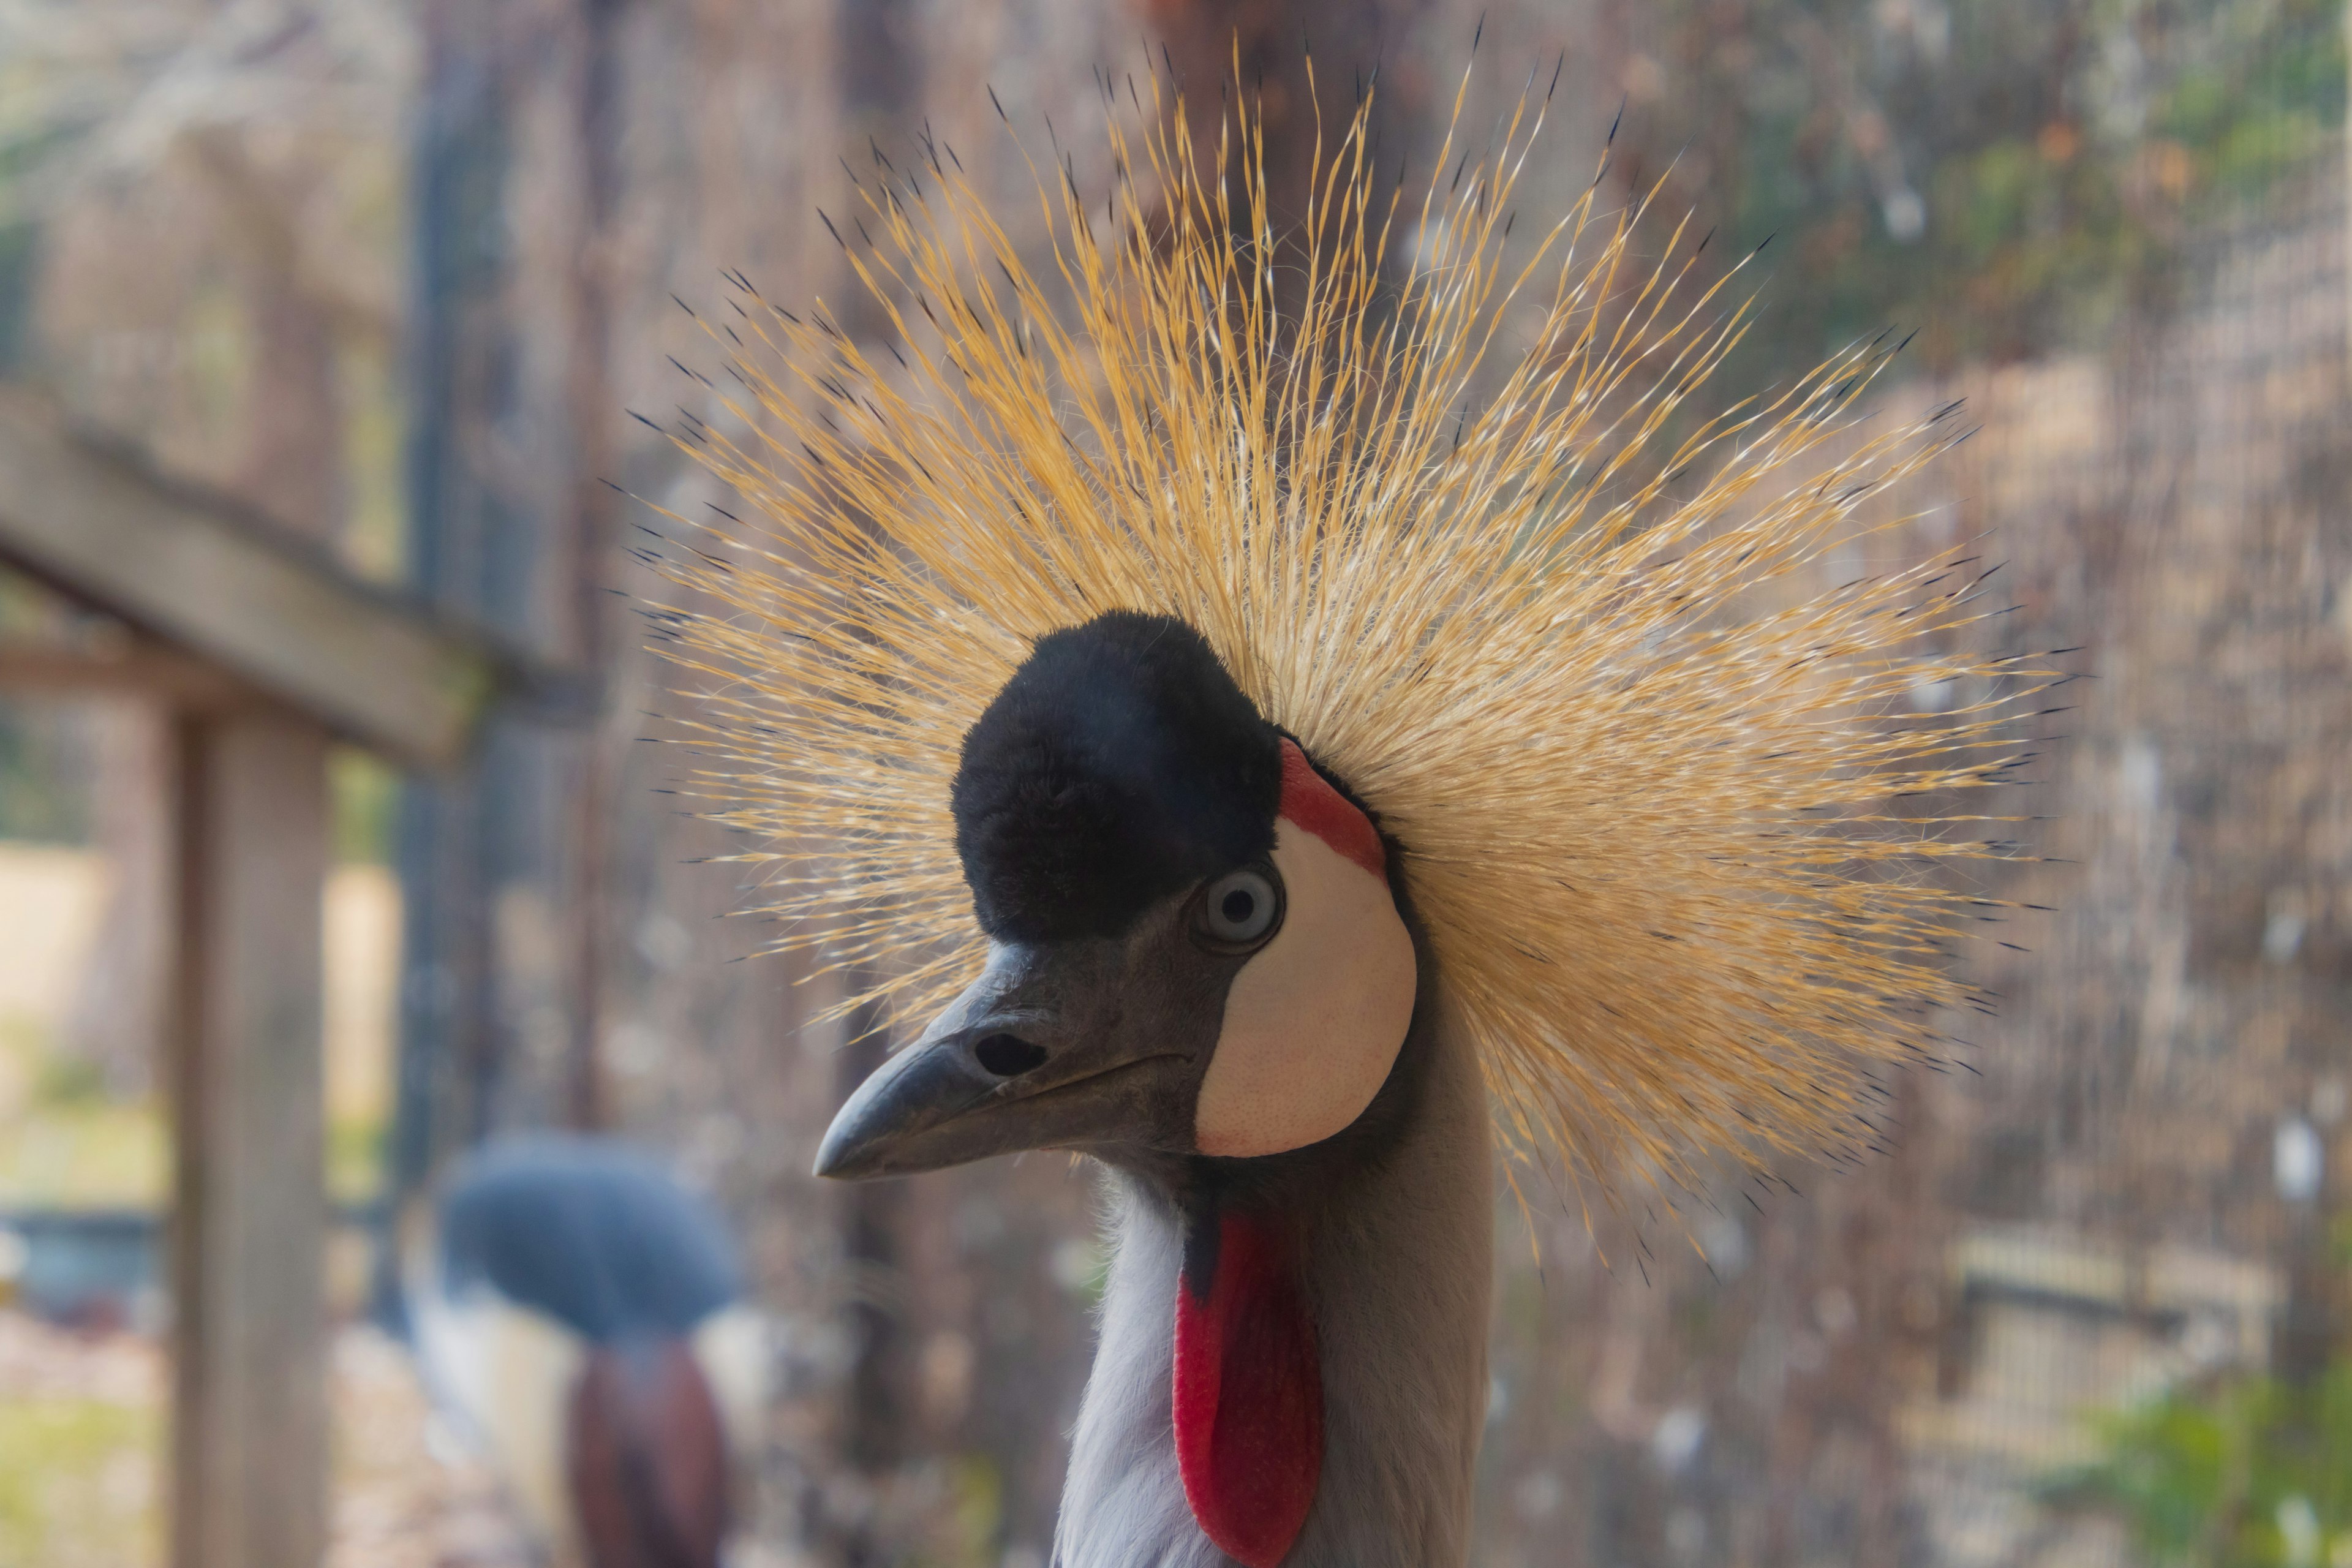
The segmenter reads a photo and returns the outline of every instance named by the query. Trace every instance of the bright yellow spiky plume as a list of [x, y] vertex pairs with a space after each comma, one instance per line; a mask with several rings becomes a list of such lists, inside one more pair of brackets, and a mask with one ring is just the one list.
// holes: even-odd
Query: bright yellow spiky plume
[[[1528, 100], [1490, 151], [1402, 201], [1371, 175], [1362, 126], [1318, 154], [1311, 206], [1294, 235], [1273, 231], [1253, 116], [1234, 110], [1217, 150], [1193, 146], [1180, 110], [1130, 87], [1108, 115], [1112, 186], [1087, 202], [1066, 164], [1037, 181], [1050, 261], [1035, 267], [945, 150], [876, 179], [846, 249], [891, 341], [853, 342], [823, 307], [795, 315], [745, 291], [711, 335], [731, 364], [730, 433], [692, 417], [679, 438], [744, 498], [669, 568], [705, 600], [673, 622], [675, 656], [710, 677], [691, 718], [719, 817], [753, 834], [785, 946], [815, 945], [919, 1022], [975, 972], [982, 949], [953, 849], [949, 793], [962, 735], [1039, 635], [1121, 606], [1179, 616], [1202, 632], [1259, 708], [1356, 789], [1403, 847], [1403, 868], [1513, 1145], [1598, 1173], [1629, 1151], [1680, 1180], [1696, 1151], [1834, 1152], [1865, 1141], [1869, 1066], [1933, 1050], [1932, 1016], [1972, 999], [1947, 951], [1975, 912], [1937, 863], [2005, 853], [1968, 803], [2019, 760], [2007, 719], [2039, 678], [1959, 648], [1977, 577], [1948, 558], [1829, 588], [1822, 558], [1867, 530], [1857, 510], [1951, 437], [1945, 420], [1872, 437], [1852, 411], [1881, 353], [1858, 346], [1768, 400], [1696, 423], [1685, 409], [1740, 334], [1744, 315], [1683, 259], [1638, 262], [1639, 213], [1604, 213], [1598, 183], [1554, 226], [1513, 225], [1512, 195], [1542, 116]], [[1982, 696], [1958, 712], [1908, 720], [1915, 687], [1959, 678]], [[1945, 805], [1929, 819], [1897, 813], [1902, 798]]]

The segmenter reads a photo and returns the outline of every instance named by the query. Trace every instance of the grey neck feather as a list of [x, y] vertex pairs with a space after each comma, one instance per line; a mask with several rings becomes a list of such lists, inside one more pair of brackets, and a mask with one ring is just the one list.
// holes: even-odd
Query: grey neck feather
[[[1307, 1207], [1305, 1284], [1318, 1322], [1325, 1409], [1325, 1458], [1317, 1501], [1284, 1568], [1458, 1568], [1468, 1557], [1473, 1469], [1486, 1404], [1493, 1200], [1488, 1109], [1473, 1053], [1439, 1006], [1415, 1030], [1423, 1057], [1392, 1135], [1339, 1184], [1300, 1184]], [[1112, 1256], [1100, 1317], [1100, 1342], [1077, 1421], [1055, 1548], [1055, 1568], [1227, 1568], [1231, 1562], [1201, 1533], [1183, 1496], [1172, 1432], [1172, 1331], [1183, 1248], [1182, 1216], [1162, 1184], [1145, 1175], [1109, 1175], [1108, 1229]]]

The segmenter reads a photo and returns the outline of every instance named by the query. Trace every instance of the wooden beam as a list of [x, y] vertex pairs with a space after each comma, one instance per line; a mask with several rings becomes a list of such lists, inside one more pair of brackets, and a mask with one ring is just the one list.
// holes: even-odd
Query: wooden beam
[[227, 500], [164, 479], [125, 453], [106, 449], [40, 405], [13, 395], [0, 399], [0, 559], [83, 603], [115, 616], [166, 643], [211, 661], [351, 740], [413, 763], [444, 764], [457, 756], [504, 669], [493, 652], [401, 598], [343, 570], [331, 558]]
[[131, 639], [122, 646], [91, 649], [66, 647], [26, 638], [0, 638], [0, 693], [43, 698], [98, 696], [137, 696], [159, 700], [173, 707], [210, 710], [255, 706], [268, 701], [258, 690], [225, 674], [218, 668], [147, 639]]
[[182, 714], [174, 718], [176, 937], [170, 1074], [173, 1155], [171, 1263], [173, 1318], [172, 1568], [317, 1568], [326, 1548], [329, 1476], [324, 1247], [329, 1212], [324, 1192], [322, 1058], [322, 899], [328, 863], [327, 733], [282, 713]]

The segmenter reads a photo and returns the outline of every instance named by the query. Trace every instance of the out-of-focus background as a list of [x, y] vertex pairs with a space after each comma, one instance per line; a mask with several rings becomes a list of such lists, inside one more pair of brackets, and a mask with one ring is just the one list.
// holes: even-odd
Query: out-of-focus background
[[[1699, 1221], [1712, 1270], [1670, 1233], [1563, 1209], [1507, 1214], [1476, 1562], [1488, 1566], [2352, 1564], [2352, 356], [2342, 5], [2320, 0], [0, 0], [0, 1565], [216, 1564], [169, 1522], [171, 1431], [241, 1475], [327, 1476], [316, 1536], [337, 1568], [477, 1568], [530, 1561], [501, 1485], [430, 1410], [385, 1312], [388, 1218], [446, 1160], [499, 1130], [597, 1127], [663, 1152], [740, 1234], [767, 1361], [741, 1562], [1042, 1568], [1100, 1271], [1085, 1175], [1055, 1157], [854, 1190], [807, 1176], [816, 1134], [885, 1039], [807, 1022], [831, 997], [759, 950], [719, 835], [663, 795], [670, 761], [636, 740], [673, 681], [640, 647], [625, 489], [681, 509], [719, 498], [648, 425], [699, 395], [672, 366], [732, 268], [773, 300], [833, 299], [851, 331], [876, 331], [814, 208], [843, 200], [844, 165], [931, 131], [1010, 195], [1031, 177], [996, 118], [1086, 147], [1097, 67], [1262, 75], [1277, 195], [1312, 144], [1301, 36], [1328, 83], [1380, 62], [1384, 146], [1432, 148], [1481, 20], [1469, 123], [1563, 61], [1532, 205], [1572, 199], [1622, 110], [1608, 197], [1695, 212], [1727, 260], [1765, 241], [1762, 314], [1719, 393], [1726, 402], [1882, 327], [1916, 333], [1888, 405], [1967, 397], [1979, 432], [1916, 493], [1922, 545], [1984, 533], [2019, 607], [1987, 636], [2082, 651], [2031, 793], [2049, 864], [1988, 887], [2047, 905], [1982, 961], [2002, 1002], [1962, 1072], [1901, 1082], [1897, 1146], [1870, 1169]], [[325, 1343], [257, 1343], [237, 1325], [296, 1320], [313, 1273], [333, 1314]]]

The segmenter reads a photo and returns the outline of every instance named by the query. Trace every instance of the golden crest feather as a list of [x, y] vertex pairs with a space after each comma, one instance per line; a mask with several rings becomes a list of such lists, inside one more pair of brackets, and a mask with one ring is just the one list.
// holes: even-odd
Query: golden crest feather
[[[720, 427], [692, 417], [678, 439], [745, 501], [664, 560], [692, 607], [668, 620], [667, 652], [709, 679], [680, 719], [709, 762], [695, 788], [751, 838], [783, 947], [812, 946], [917, 1021], [968, 980], [982, 960], [947, 805], [962, 735], [1039, 635], [1121, 606], [1179, 616], [1204, 634], [1261, 711], [1349, 782], [1394, 837], [1444, 977], [1477, 1046], [1505, 1141], [1590, 1174], [1633, 1152], [1679, 1182], [1698, 1152], [1839, 1154], [1868, 1142], [1872, 1065], [1938, 1055], [1937, 1014], [1976, 1001], [1949, 952], [1985, 902], [1937, 873], [1942, 861], [2013, 855], [1978, 800], [2022, 759], [2013, 720], [2054, 675], [1964, 649], [1983, 574], [1952, 555], [1824, 589], [1826, 554], [1870, 530], [1858, 510], [1957, 437], [1950, 414], [1871, 437], [1854, 406], [1886, 352], [1860, 344], [1773, 395], [1701, 422], [1685, 410], [1748, 319], [1675, 235], [1659, 267], [1636, 261], [1642, 211], [1604, 212], [1599, 179], [1555, 225], [1513, 240], [1512, 194], [1541, 123], [1542, 100], [1524, 99], [1490, 150], [1410, 199], [1375, 188], [1362, 114], [1317, 161], [1310, 210], [1276, 245], [1252, 113], [1229, 110], [1219, 148], [1200, 148], [1157, 82], [1107, 110], [1111, 188], [1089, 204], [1067, 165], [1036, 181], [1050, 261], [1034, 268], [946, 148], [868, 185], [850, 258], [890, 341], [854, 342], [823, 309], [795, 314], [742, 289], [713, 339], [734, 375]], [[1957, 712], [1912, 716], [1913, 689], [1953, 679], [1973, 694]]]

